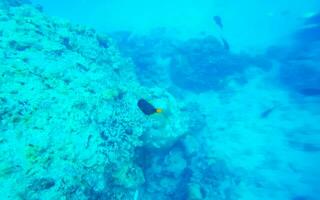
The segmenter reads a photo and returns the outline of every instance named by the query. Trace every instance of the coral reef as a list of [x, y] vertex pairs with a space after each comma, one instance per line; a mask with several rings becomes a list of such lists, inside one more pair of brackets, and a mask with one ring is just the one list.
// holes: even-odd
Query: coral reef
[[27, 4], [32, 3], [28, 0], [1, 0], [0, 3], [0, 9], [9, 9], [7, 8], [14, 6], [12, 7], [21, 6], [23, 4]]
[[[260, 199], [294, 199], [307, 198], [311, 190], [317, 192], [314, 179], [318, 174], [317, 163], [309, 165], [320, 152], [318, 137], [319, 106], [311, 107], [310, 114], [305, 104], [299, 108], [292, 102], [286, 90], [274, 86], [274, 70], [267, 71], [269, 63], [263, 57], [231, 53], [215, 37], [201, 37], [182, 41], [167, 35], [165, 31], [158, 30], [147, 36], [136, 36], [129, 33], [116, 33], [111, 36], [99, 33], [93, 29], [46, 16], [41, 10], [21, 0], [0, 1], [0, 151], [0, 190], [2, 199], [21, 199], [30, 200], [41, 199], [126, 200], [157, 199], [161, 200]], [[317, 67], [319, 51], [317, 40], [312, 44], [299, 44], [294, 47], [303, 47], [311, 58], [295, 49], [271, 59], [272, 52], [268, 55], [270, 60], [277, 60], [280, 65], [278, 77], [283, 84], [296, 91], [311, 85], [319, 85], [319, 71]], [[161, 113], [146, 115], [138, 108], [137, 103], [142, 97], [157, 108], [161, 108]], [[309, 175], [306, 180], [299, 181], [304, 172]], [[294, 150], [292, 157], [288, 157], [287, 150]], [[301, 191], [294, 191], [298, 188], [306, 188]], [[270, 143], [274, 149], [270, 150]]]
[[176, 85], [184, 89], [196, 92], [202, 92], [210, 90], [220, 90], [228, 86], [231, 79], [236, 80], [239, 82], [244, 82], [242, 74], [245, 68], [249, 65], [254, 65], [253, 59], [246, 55], [239, 55], [231, 53], [223, 47], [223, 45], [214, 37], [209, 36], [207, 37], [188, 40], [182, 43], [179, 47], [178, 53], [173, 57], [171, 71], [170, 70], [171, 79]]
[[175, 98], [174, 98], [167, 92], [157, 89], [150, 89], [144, 96], [148, 99], [152, 100], [153, 98], [152, 104], [162, 109], [163, 113], [160, 115], [154, 115], [150, 117], [146, 116], [143, 117], [148, 118], [151, 123], [145, 123], [146, 128], [143, 137], [144, 143], [146, 147], [158, 149], [165, 149], [173, 145], [175, 141], [187, 133], [189, 126], [185, 123], [189, 121], [192, 116], [182, 112], [181, 110], [183, 106], [182, 102], [179, 105]]
[[[180, 110], [180, 106], [169, 93], [157, 88], [151, 89], [140, 86], [135, 75], [134, 66], [128, 59], [123, 58], [114, 43], [108, 36], [99, 34], [95, 30], [48, 17], [30, 5], [18, 4], [13, 5], [10, 1], [3, 1], [6, 5], [6, 9], [0, 9], [0, 77], [0, 114], [0, 154], [0, 173], [2, 198], [8, 199], [133, 199], [134, 193], [145, 182], [144, 171], [136, 162], [136, 149], [140, 147], [167, 148], [186, 132], [186, 124]], [[136, 106], [137, 100], [142, 97], [148, 98], [157, 106], [163, 108], [164, 114], [146, 117]]]
[[[302, 38], [314, 29], [298, 30], [299, 41], [291, 48], [279, 47], [280, 51], [270, 50], [267, 58], [276, 63], [273, 70], [265, 71], [271, 63], [263, 57], [237, 54], [225, 48], [216, 38], [204, 35], [194, 39], [181, 39], [163, 29], [156, 30], [150, 34], [141, 36], [126, 32], [107, 35], [99, 33], [94, 29], [46, 16], [40, 7], [34, 7], [26, 0], [0, 0], [0, 183], [1, 199], [16, 200], [56, 199], [77, 200], [131, 200], [152, 199], [165, 200], [175, 199], [179, 200], [286, 199], [301, 199], [317, 197], [318, 157], [320, 151], [318, 135], [319, 109], [317, 100], [314, 105], [293, 103], [287, 90], [277, 87], [279, 82], [297, 93], [306, 88], [315, 93], [319, 84], [319, 35], [315, 34], [310, 44]], [[146, 116], [136, 105], [142, 97], [157, 108], [161, 108], [162, 112]]]
[[243, 73], [248, 66], [257, 66], [264, 69], [268, 69], [269, 64], [263, 56], [259, 55], [254, 56], [243, 54], [236, 54], [231, 52], [216, 38], [212, 36], [205, 36], [183, 40], [176, 37], [171, 33], [165, 29], [156, 29], [147, 35], [139, 36], [129, 32], [114, 33], [115, 39], [119, 45], [123, 54], [131, 57], [136, 66], [136, 72], [140, 83], [146, 86], [156, 85], [169, 89], [174, 85], [182, 89], [198, 93], [213, 90], [220, 90], [226, 88], [232, 80], [243, 84], [246, 80], [244, 78]]

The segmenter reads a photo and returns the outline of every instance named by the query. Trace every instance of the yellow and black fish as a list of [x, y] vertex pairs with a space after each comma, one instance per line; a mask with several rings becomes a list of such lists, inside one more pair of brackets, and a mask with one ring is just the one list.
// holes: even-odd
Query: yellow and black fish
[[140, 99], [137, 104], [140, 110], [146, 115], [151, 115], [155, 113], [161, 113], [162, 111], [162, 109], [158, 108], [156, 108], [150, 103], [144, 99]]

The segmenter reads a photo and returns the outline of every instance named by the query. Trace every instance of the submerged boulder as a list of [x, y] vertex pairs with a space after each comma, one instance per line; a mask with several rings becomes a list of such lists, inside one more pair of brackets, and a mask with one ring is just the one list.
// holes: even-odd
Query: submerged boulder
[[182, 105], [178, 103], [174, 97], [167, 92], [163, 90], [159, 89], [150, 89], [145, 95], [150, 101], [153, 105], [157, 107], [162, 109], [162, 113], [156, 113], [150, 116], [146, 116], [141, 111], [141, 115], [145, 118], [145, 127], [142, 137], [143, 143], [145, 147], [156, 149], [165, 149], [169, 147], [175, 143], [178, 139], [187, 133], [188, 128], [188, 124], [186, 124], [188, 119], [188, 115], [184, 115], [181, 111]]

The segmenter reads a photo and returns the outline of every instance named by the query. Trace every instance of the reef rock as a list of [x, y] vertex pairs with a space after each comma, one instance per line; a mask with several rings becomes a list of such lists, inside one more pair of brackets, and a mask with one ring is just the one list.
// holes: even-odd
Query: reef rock
[[145, 128], [142, 137], [144, 142], [144, 146], [155, 149], [164, 149], [168, 148], [181, 137], [186, 134], [188, 130], [188, 126], [187, 122], [189, 118], [189, 114], [185, 114], [181, 111], [182, 105], [177, 102], [176, 99], [167, 92], [160, 89], [150, 89], [145, 95], [148, 99], [152, 100], [151, 103], [157, 107], [161, 108], [163, 110], [162, 113], [156, 114], [149, 116], [144, 115], [143, 117], [146, 118]]
[[[135, 148], [143, 146], [164, 148], [185, 133], [185, 129], [178, 104], [172, 96], [164, 91], [140, 87], [136, 77], [134, 66], [129, 60], [122, 57], [114, 43], [108, 36], [98, 34], [95, 30], [48, 17], [30, 5], [20, 4], [14, 5], [3, 0], [1, 5], [6, 4], [6, 9], [0, 9], [0, 103], [0, 134], [0, 173], [2, 197], [6, 199], [90, 199], [94, 197], [108, 196], [112, 199], [133, 199], [134, 191], [144, 183], [144, 171], [134, 162]], [[164, 109], [164, 113], [147, 118], [136, 106], [137, 100], [144, 97], [152, 99], [154, 104]]]
[[7, 9], [12, 6], [15, 7], [17, 6], [21, 6], [23, 4], [27, 4], [32, 3], [28, 0], [1, 0], [0, 3], [0, 9]]
[[178, 87], [195, 92], [201, 92], [213, 89], [218, 90], [225, 88], [227, 86], [230, 79], [241, 80], [241, 74], [248, 65], [250, 60], [247, 56], [233, 54], [226, 50], [216, 38], [212, 37], [207, 37], [205, 38], [191, 39], [181, 44], [178, 48], [177, 54], [173, 58], [170, 70], [172, 82], [176, 84]]

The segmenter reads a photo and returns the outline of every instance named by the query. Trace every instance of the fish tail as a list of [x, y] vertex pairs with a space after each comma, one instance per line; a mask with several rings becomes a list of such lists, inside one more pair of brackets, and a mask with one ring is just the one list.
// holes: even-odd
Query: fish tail
[[162, 111], [162, 109], [161, 108], [157, 108], [156, 111], [156, 113], [161, 113]]

